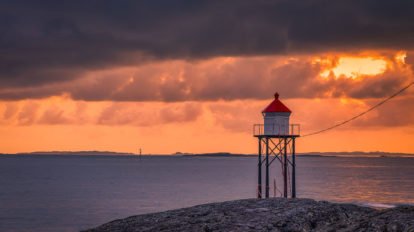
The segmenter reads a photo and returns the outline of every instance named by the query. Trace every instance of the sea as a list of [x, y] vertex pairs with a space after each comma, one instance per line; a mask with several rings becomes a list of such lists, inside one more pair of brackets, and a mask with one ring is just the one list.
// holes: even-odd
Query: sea
[[[0, 155], [0, 231], [77, 231], [94, 227], [113, 220], [135, 215], [169, 210], [207, 203], [249, 198], [255, 198], [257, 193], [257, 157], [208, 157], [186, 156], [140, 156], [34, 155]], [[298, 156], [296, 160], [297, 197], [336, 202], [352, 203], [377, 208], [386, 208], [407, 204], [414, 205], [414, 158], [400, 157], [344, 157]], [[276, 159], [270, 173], [270, 197], [279, 197], [283, 185], [280, 166]]]

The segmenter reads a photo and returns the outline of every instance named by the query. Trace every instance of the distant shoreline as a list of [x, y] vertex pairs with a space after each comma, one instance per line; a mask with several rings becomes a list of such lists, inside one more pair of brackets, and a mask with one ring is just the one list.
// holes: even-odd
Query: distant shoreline
[[[359, 151], [355, 152], [316, 152], [298, 153], [297, 156], [306, 157], [351, 157], [378, 158], [391, 158], [395, 157], [414, 158], [414, 154], [406, 153], [377, 152], [362, 152]], [[105, 156], [129, 156], [140, 157], [140, 154], [119, 152], [103, 151], [36, 151], [38, 152], [14, 153], [0, 153], [0, 156], [7, 156], [5, 155], [14, 156], [29, 156], [27, 155], [33, 156], [37, 155], [42, 156]], [[173, 154], [142, 154], [141, 157], [155, 156], [162, 157], [160, 156], [175, 157], [256, 157], [258, 154], [238, 154], [225, 152], [205, 153], [201, 153], [197, 154], [193, 153], [185, 153], [177, 152]]]

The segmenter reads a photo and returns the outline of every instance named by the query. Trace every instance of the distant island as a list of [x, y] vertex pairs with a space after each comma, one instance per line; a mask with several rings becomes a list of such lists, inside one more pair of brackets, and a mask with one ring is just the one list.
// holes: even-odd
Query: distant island
[[67, 155], [86, 156], [129, 156], [136, 155], [138, 154], [128, 153], [119, 152], [105, 151], [38, 151], [34, 152], [14, 153], [0, 153], [0, 155]]
[[414, 157], [414, 154], [410, 153], [401, 153], [383, 152], [379, 151], [371, 152], [353, 151], [355, 152], [313, 152], [301, 153], [297, 155], [306, 156], [320, 156], [327, 157], [325, 156], [338, 157]]
[[[295, 154], [298, 156], [313, 157], [413, 157], [414, 159], [414, 154], [406, 153], [400, 153], [378, 152], [366, 152], [356, 151], [354, 152], [315, 152], [299, 153]], [[198, 154], [177, 152], [172, 155], [177, 156], [202, 157], [256, 157], [258, 154], [238, 154], [226, 152], [206, 153], [200, 153]]]
[[[378, 151], [374, 152], [369, 152], [356, 151], [352, 152], [314, 152], [298, 153], [297, 156], [306, 157], [410, 157], [414, 158], [414, 154], [406, 153], [400, 153], [382, 152]], [[86, 156], [139, 156], [139, 154], [133, 153], [122, 152], [104, 151], [35, 151], [37, 152], [13, 153], [0, 153], [0, 155], [63, 155]], [[256, 157], [258, 154], [247, 154], [224, 152], [200, 153], [194, 153], [176, 152], [172, 154], [142, 154], [142, 156], [166, 156], [189, 157]]]
[[172, 155], [177, 156], [181, 156], [198, 157], [245, 157], [256, 156], [253, 154], [238, 154], [226, 152], [207, 153], [198, 153], [200, 154], [186, 153], [177, 152]]

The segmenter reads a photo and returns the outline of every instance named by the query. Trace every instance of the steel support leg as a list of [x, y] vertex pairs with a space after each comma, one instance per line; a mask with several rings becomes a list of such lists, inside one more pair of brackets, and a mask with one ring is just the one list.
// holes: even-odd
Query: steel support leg
[[283, 174], [284, 180], [284, 197], [286, 198], [288, 197], [287, 180], [287, 140], [288, 139], [284, 138], [284, 145], [283, 164], [284, 170]]
[[262, 140], [259, 136], [258, 142], [259, 140], [258, 155], [258, 181], [257, 198], [262, 198], [262, 168], [261, 170], [262, 164]]
[[266, 198], [269, 198], [269, 138], [266, 138], [266, 178], [265, 182], [266, 180], [266, 185], [265, 190]]
[[296, 198], [296, 175], [295, 170], [296, 172], [295, 155], [295, 138], [293, 138], [292, 141], [292, 198]]

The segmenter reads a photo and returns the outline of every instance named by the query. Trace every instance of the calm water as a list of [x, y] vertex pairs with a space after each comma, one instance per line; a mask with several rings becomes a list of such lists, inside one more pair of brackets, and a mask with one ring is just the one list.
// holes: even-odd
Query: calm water
[[[108, 221], [133, 215], [183, 207], [204, 203], [256, 197], [256, 159], [252, 157], [228, 158], [198, 157], [143, 157], [140, 161], [139, 157], [45, 156], [0, 156], [0, 231], [76, 231], [99, 225]], [[414, 158], [348, 158], [326, 157], [298, 157], [297, 166], [297, 174], [298, 196], [317, 199], [375, 205], [381, 204], [390, 205], [405, 203], [414, 204]], [[273, 178], [281, 170], [271, 172], [273, 196]], [[275, 179], [277, 188], [281, 183], [280, 179]]]

